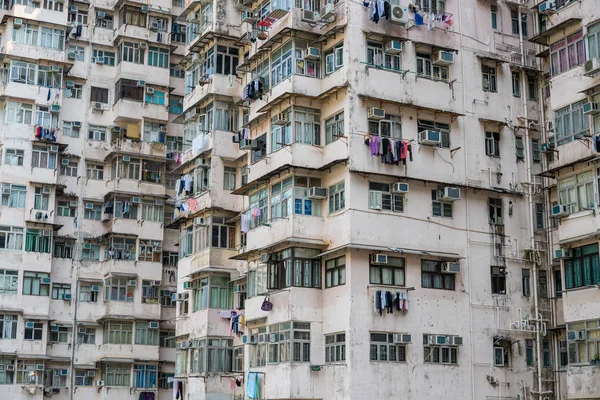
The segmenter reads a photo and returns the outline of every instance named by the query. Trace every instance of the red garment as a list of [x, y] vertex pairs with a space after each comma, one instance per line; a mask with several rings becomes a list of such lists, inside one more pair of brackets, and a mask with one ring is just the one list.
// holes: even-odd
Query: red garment
[[405, 159], [406, 159], [408, 153], [407, 148], [408, 150], [408, 145], [406, 141], [402, 141], [401, 143], [400, 150], [400, 159], [404, 160]]
[[39, 126], [35, 129], [35, 135], [37, 139], [38, 137], [38, 139], [42, 137], [42, 128], [43, 127]]
[[197, 204], [197, 200], [191, 198], [187, 200], [187, 201], [189, 208], [190, 211], [195, 211], [196, 209]]

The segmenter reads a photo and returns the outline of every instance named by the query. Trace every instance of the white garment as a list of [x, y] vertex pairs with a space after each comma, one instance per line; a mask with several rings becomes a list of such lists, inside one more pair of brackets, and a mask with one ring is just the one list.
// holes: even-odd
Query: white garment
[[191, 190], [192, 179], [191, 175], [187, 174], [182, 178], [184, 181], [184, 190], [187, 192], [191, 192], [192, 188]]
[[248, 232], [249, 228], [249, 224], [248, 217], [245, 213], [242, 213], [241, 216], [241, 232], [245, 233]]
[[193, 139], [192, 144], [192, 155], [194, 155], [198, 154], [202, 151], [204, 144], [204, 135], [200, 135]]

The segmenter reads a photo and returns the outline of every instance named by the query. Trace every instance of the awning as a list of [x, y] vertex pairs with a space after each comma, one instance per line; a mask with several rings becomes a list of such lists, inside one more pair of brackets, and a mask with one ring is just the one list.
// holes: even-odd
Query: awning
[[261, 318], [247, 319], [246, 320], [246, 326], [257, 326], [266, 323], [267, 317], [259, 317]]
[[477, 58], [478, 58], [483, 62], [490, 61], [495, 62], [497, 66], [498, 65], [509, 62], [508, 61], [508, 60], [501, 56], [497, 54], [490, 53], [484, 52], [476, 52], [475, 54]]
[[347, 249], [354, 249], [369, 250], [399, 254], [408, 254], [424, 256], [436, 257], [453, 260], [465, 259], [463, 257], [456, 253], [441, 252], [436, 250], [414, 249], [390, 247], [388, 246], [371, 245], [367, 244], [357, 244], [352, 243], [341, 246], [329, 250], [315, 256], [312, 258], [319, 258], [334, 252]]
[[396, 105], [401, 106], [412, 108], [419, 110], [432, 112], [435, 113], [439, 113], [448, 115], [454, 118], [466, 115], [454, 111], [439, 109], [423, 106], [417, 104], [391, 100], [382, 98], [378, 98], [374, 97], [364, 94], [359, 94], [358, 96], [360, 99], [378, 102], [386, 104]]
[[86, 320], [81, 320], [77, 321], [77, 323], [78, 326], [89, 327], [98, 327], [102, 325], [96, 321]]
[[83, 282], [96, 283], [103, 283], [103, 279], [99, 278], [83, 277], [79, 277], [79, 281]]
[[133, 321], [137, 318], [133, 316], [131, 316], [108, 314], [109, 315], [104, 315], [98, 320], [118, 320]]
[[53, 358], [51, 357], [46, 355], [32, 354], [24, 354], [20, 353], [22, 354], [16, 354], [18, 359], [25, 360], [29, 359], [34, 360], [50, 360]]
[[208, 267], [206, 268], [201, 268], [189, 274], [182, 277], [183, 278], [194, 277], [206, 272], [215, 272], [230, 273], [230, 274], [235, 272], [235, 273], [239, 272], [236, 269], [223, 267]]
[[23, 318], [25, 320], [30, 320], [45, 321], [49, 321], [52, 319], [45, 315], [25, 315], [24, 313]]
[[[559, 240], [558, 245], [563, 246], [573, 243], [588, 239], [596, 238], [600, 236], [600, 230], [596, 230], [596, 231], [570, 238], [562, 240]], [[592, 214], [592, 211], [589, 211], [590, 215]]]
[[[529, 39], [530, 42], [542, 45], [548, 45], [548, 42], [551, 36], [573, 25], [580, 23], [582, 19], [573, 17], [567, 19], [560, 23], [554, 26], [549, 26], [545, 31], [540, 33]], [[547, 20], [547, 26], [551, 23], [552, 19]]]
[[56, 231], [60, 230], [63, 226], [64, 225], [47, 222], [46, 222], [39, 220], [32, 220], [29, 219], [25, 220], [26, 224], [36, 225], [40, 225], [40, 229], [50, 228], [54, 231]]
[[505, 121], [490, 119], [482, 118], [477, 119], [482, 123], [484, 124], [484, 127], [486, 127], [490, 125], [498, 125], [498, 127], [502, 127], [507, 125], [507, 122]]
[[537, 176], [552, 178], [555, 178], [555, 173], [562, 169], [572, 167], [578, 164], [588, 162], [594, 161], [600, 159], [600, 157], [594, 155], [590, 155], [577, 160], [572, 162], [557, 166], [553, 168], [540, 172]]
[[298, 244], [303, 245], [309, 245], [321, 247], [325, 247], [328, 245], [324, 240], [315, 238], [307, 238], [291, 237], [279, 241], [269, 245], [242, 253], [229, 258], [235, 260], [247, 260], [250, 256], [264, 252], [269, 249], [274, 248], [278, 246], [285, 245], [288, 247]]
[[94, 364], [74, 364], [74, 367], [77, 369], [96, 369], [96, 365]]
[[133, 363], [136, 361], [132, 358], [128, 358], [122, 357], [124, 358], [118, 357], [102, 357], [97, 360], [98, 362], [115, 363]]

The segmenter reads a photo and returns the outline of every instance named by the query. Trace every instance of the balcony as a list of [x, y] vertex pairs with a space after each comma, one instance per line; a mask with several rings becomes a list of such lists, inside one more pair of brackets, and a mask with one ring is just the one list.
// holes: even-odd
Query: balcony
[[25, 58], [31, 60], [42, 60], [52, 62], [56, 64], [67, 63], [72, 63], [67, 60], [65, 51], [50, 47], [36, 46], [21, 44], [11, 40], [7, 42], [5, 46], [2, 49], [2, 53], [13, 56]]
[[564, 319], [566, 323], [576, 322], [578, 321], [596, 319], [598, 318], [597, 305], [600, 304], [600, 288], [597, 286], [592, 286], [590, 287], [586, 287], [568, 290], [563, 293], [563, 303]]
[[229, 87], [229, 79], [227, 75], [217, 74], [212, 74], [203, 85], [198, 84], [191, 92], [186, 94], [184, 98], [184, 110], [187, 110], [191, 107], [199, 103], [209, 95], [219, 95], [228, 99], [231, 100], [239, 99], [240, 95], [240, 88], [237, 83], [232, 86], [234, 87]]
[[600, 398], [600, 385], [598, 385], [598, 375], [600, 372], [600, 365], [596, 365], [572, 366], [568, 366], [566, 384], [568, 388], [568, 399], [589, 399]]
[[116, 218], [113, 218], [103, 221], [107, 232], [110, 232], [116, 235], [134, 236], [138, 236], [141, 232], [141, 228], [140, 221], [133, 219]]
[[[552, 36], [561, 35], [565, 35], [567, 29], [580, 24], [581, 21], [584, 15], [583, 9], [583, 1], [570, 1], [569, 4], [545, 12], [548, 16], [546, 19], [546, 29], [542, 32], [537, 33], [536, 35], [529, 39], [530, 42], [542, 45], [548, 45], [556, 39]], [[561, 3], [560, 0], [556, 3]]]
[[[117, 66], [117, 70], [116, 79], [123, 78], [138, 81], [144, 81], [150, 85], [154, 85], [166, 88], [169, 87], [169, 83], [170, 77], [168, 68], [163, 68], [130, 62], [121, 61]], [[98, 67], [98, 69], [111, 68], [103, 65]], [[169, 117], [159, 118], [155, 116], [155, 119], [167, 120]], [[144, 58], [143, 63], [147, 62]], [[164, 110], [167, 110], [166, 105]], [[147, 53], [146, 49], [145, 56]]]
[[[591, 142], [593, 138], [583, 137], [590, 134], [586, 131], [581, 133], [582, 138], [578, 140], [576, 139], [570, 142], [554, 147], [554, 160], [548, 164], [548, 170], [542, 173], [546, 176], [552, 176], [561, 169], [573, 166], [578, 163], [583, 163], [596, 157], [596, 153], [593, 149]], [[549, 143], [554, 146], [554, 140], [552, 137]]]
[[31, 7], [27, 5], [14, 4], [12, 10], [12, 15], [16, 18], [21, 18], [31, 20], [35, 20], [63, 26], [67, 25], [67, 11], [65, 8], [65, 12], [50, 11], [41, 7], [37, 8]]
[[179, 260], [177, 269], [179, 277], [185, 277], [199, 273], [206, 269], [211, 269], [215, 268], [233, 272], [237, 272], [237, 268], [242, 267], [241, 262], [230, 260], [231, 257], [237, 254], [237, 251], [233, 249], [225, 249], [209, 247], [205, 249]]
[[158, 303], [154, 304], [143, 304], [135, 302], [111, 301], [107, 301], [104, 303], [105, 315], [109, 316], [113, 316], [137, 318], [148, 320], [160, 320], [160, 306]]
[[187, 317], [176, 321], [176, 331], [178, 336], [185, 335], [189, 335], [190, 338], [202, 338], [208, 336], [229, 336], [229, 319], [222, 318], [220, 315], [220, 309], [205, 309], [193, 312], [193, 302], [190, 300], [190, 312]]
[[261, 307], [264, 297], [262, 296], [256, 296], [246, 300], [245, 305], [245, 309], [246, 315], [251, 315], [253, 319], [268, 318], [268, 324], [290, 321], [290, 320], [311, 322], [309, 321], [322, 321], [324, 308], [323, 305], [323, 290], [297, 287], [291, 287], [281, 291], [277, 291], [270, 296], [273, 307], [272, 311], [268, 312], [262, 311]]
[[120, 37], [136, 39], [140, 41], [146, 42], [148, 39], [148, 34], [149, 32], [147, 28], [134, 25], [123, 24], [113, 31], [113, 35], [114, 37], [113, 42], [116, 42]]
[[565, 244], [588, 238], [594, 237], [600, 233], [600, 217], [592, 210], [584, 210], [577, 213], [561, 218], [560, 224], [558, 230], [558, 238], [560, 244]]
[[[122, 139], [117, 139], [112, 141], [112, 150], [123, 154], [138, 155], [146, 155], [160, 157], [166, 157], [166, 147], [164, 143], [156, 142], [146, 142], [133, 139], [126, 138]], [[124, 101], [122, 99], [118, 102]]]
[[[38, 104], [48, 104], [47, 95], [49, 89], [35, 85], [31, 81], [29, 85], [24, 82], [9, 81], [2, 84], [2, 88], [0, 91], [0, 96], [21, 99], [29, 99], [33, 100]], [[55, 103], [60, 105], [60, 101], [62, 98], [62, 91], [60, 91], [60, 99]], [[55, 89], [51, 89], [56, 93]]]
[[[128, 360], [159, 361], [159, 346], [138, 345], [132, 344], [101, 344], [97, 353], [99, 356], [96, 361], [101, 361], [104, 359], [111, 359], [111, 361], [118, 362], [116, 359], [121, 358], [128, 361], [123, 362], [133, 362]], [[119, 396], [111, 389], [111, 396], [115, 396], [115, 398], [125, 398], [125, 395]], [[127, 397], [129, 394], [131, 389], [127, 388]]]
[[323, 231], [324, 227], [323, 221], [323, 217], [294, 214], [287, 217], [271, 221], [250, 231], [247, 236], [247, 244], [246, 248], [247, 252], [260, 250], [270, 246], [288, 241], [292, 242], [297, 241], [303, 243], [325, 246]]
[[113, 107], [115, 118], [115, 122], [123, 122], [140, 121], [145, 118], [163, 121], [168, 121], [168, 106], [122, 98], [117, 101]]
[[164, 176], [157, 175], [156, 180], [151, 179], [147, 180], [143, 179], [139, 180], [135, 180], [122, 178], [117, 178], [109, 181], [106, 185], [107, 191], [118, 191], [130, 193], [133, 192], [138, 192], [150, 195], [161, 196], [165, 196]]

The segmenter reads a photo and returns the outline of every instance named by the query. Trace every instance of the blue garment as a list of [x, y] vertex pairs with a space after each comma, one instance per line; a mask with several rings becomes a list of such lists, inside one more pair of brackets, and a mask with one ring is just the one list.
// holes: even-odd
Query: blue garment
[[258, 399], [259, 397], [259, 385], [258, 374], [255, 372], [249, 372], [248, 374], [246, 386], [246, 396], [251, 399]]
[[51, 93], [50, 89], [48, 89], [47, 96], [47, 101], [50, 101], [51, 97]]
[[424, 25], [424, 20], [422, 16], [418, 13], [415, 14], [414, 22], [415, 20], [415, 25], [419, 26], [420, 25]]

